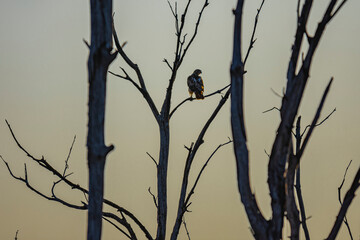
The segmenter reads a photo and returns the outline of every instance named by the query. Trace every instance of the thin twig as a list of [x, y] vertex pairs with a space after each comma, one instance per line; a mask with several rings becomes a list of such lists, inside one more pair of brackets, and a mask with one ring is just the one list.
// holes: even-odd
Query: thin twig
[[117, 50], [117, 51], [128, 65], [136, 72], [137, 77], [139, 81], [140, 86], [133, 81], [131, 81], [136, 88], [142, 93], [152, 112], [154, 116], [157, 121], [159, 120], [159, 112], [156, 106], [147, 90], [146, 86], [145, 81], [140, 70], [140, 69], [137, 64], [134, 63], [127, 55], [123, 50], [118, 38], [113, 19], [112, 29], [113, 27], [113, 37]]
[[[196, 36], [198, 31], [198, 27], [200, 23], [202, 15], [204, 10], [209, 4], [208, 0], [205, 0], [202, 8], [200, 12], [199, 13], [198, 19], [195, 25], [195, 29], [193, 34], [190, 40], [184, 50], [182, 54], [179, 51], [180, 56], [179, 65], [181, 64], [188, 50]], [[187, 9], [189, 4], [191, 0], [190, 0], [183, 15], [184, 16], [186, 15]], [[184, 20], [185, 22], [185, 17], [182, 17], [182, 21]], [[182, 30], [183, 24], [182, 22], [181, 30]]]
[[274, 94], [280, 98], [283, 98], [283, 96], [278, 93], [272, 88], [269, 89], [274, 93]]
[[[9, 123], [5, 120], [8, 126], [10, 132], [14, 140], [19, 148], [30, 158], [44, 168], [60, 179], [73, 189], [80, 190], [84, 195], [87, 202], [88, 190], [73, 182], [67, 179], [68, 175], [64, 176], [58, 171], [42, 157], [41, 159], [37, 159], [26, 150], [20, 143], [17, 139]], [[142, 231], [148, 240], [153, 240], [153, 238], [147, 229], [140, 221], [136, 216], [126, 209], [107, 199], [104, 199], [103, 202], [107, 205], [126, 215], [132, 219], [138, 226]], [[8, 163], [0, 156], [7, 168], [11, 176], [16, 179], [25, 183], [29, 189], [35, 192], [39, 195], [49, 200], [56, 201], [61, 203], [69, 207], [72, 207], [65, 202], [59, 199], [53, 199], [41, 193], [31, 186], [27, 180], [27, 172], [25, 169], [25, 179], [15, 176], [12, 171]], [[87, 209], [87, 203], [80, 201], [84, 205], [78, 209]]]
[[158, 207], [157, 200], [155, 196], [151, 191], [151, 189], [149, 186], [148, 191], [151, 196], [152, 196], [154, 204], [156, 207], [157, 209]]
[[154, 158], [147, 152], [146, 152], [148, 156], [152, 159], [156, 166], [158, 166], [158, 164]]
[[[128, 230], [129, 234], [131, 240], [137, 240], [137, 237], [132, 227], [123, 216], [123, 218], [121, 218], [115, 214], [108, 212], [103, 212], [103, 217], [111, 218], [113, 219], [122, 225]], [[124, 233], [123, 231], [120, 232]]]
[[188, 194], [186, 199], [184, 203], [186, 205], [188, 204], [192, 195], [194, 194], [195, 190], [196, 187], [199, 181], [202, 174], [207, 166], [209, 162], [218, 150], [222, 147], [232, 142], [232, 141], [229, 137], [229, 141], [228, 141], [224, 143], [219, 145], [213, 152], [206, 161], [198, 174], [198, 175], [195, 181], [193, 186]]
[[15, 240], [19, 239], [18, 238], [17, 239], [19, 230], [17, 230], [15, 236]]
[[83, 39], [83, 41], [88, 48], [89, 49], [90, 49], [90, 45], [87, 40]]
[[127, 238], [132, 239], [130, 235], [123, 230], [113, 222], [106, 217], [103, 216], [102, 218], [113, 226], [127, 237]]
[[[340, 186], [338, 188], [338, 199], [340, 203], [341, 207], [343, 204], [341, 198], [341, 190], [345, 181], [346, 176], [348, 169], [350, 166], [352, 162], [352, 160], [351, 160], [348, 165], [346, 169], [344, 174], [343, 179]], [[346, 226], [350, 236], [351, 240], [353, 240], [353, 238], [351, 230], [347, 219], [346, 214], [345, 214], [344, 218], [344, 222]]]
[[349, 207], [353, 199], [354, 199], [356, 190], [359, 188], [360, 184], [360, 168], [359, 168], [349, 189], [345, 195], [344, 199], [338, 214], [331, 231], [327, 239], [328, 240], [334, 240], [336, 237], [339, 231], [344, 218]]
[[182, 221], [187, 235], [188, 239], [189, 240], [191, 240], [189, 231], [188, 230], [187, 225], [185, 219]]
[[172, 72], [173, 69], [169, 63], [167, 59], [165, 59], [164, 57], [163, 62], [165, 62]]
[[265, 154], [269, 157], [270, 157], [270, 155], [266, 150], [265, 148], [264, 150]]
[[8, 170], [8, 171], [13, 178], [22, 182], [32, 191], [39, 195], [40, 196], [48, 200], [58, 202], [68, 207], [81, 210], [85, 210], [87, 209], [87, 205], [86, 204], [80, 205], [75, 205], [67, 202], [61, 199], [54, 196], [50, 197], [41, 192], [33, 187], [30, 183], [28, 178], [28, 174], [26, 164], [24, 164], [24, 174], [25, 174], [24, 178], [20, 177], [14, 175], [9, 165], [4, 159], [1, 155], [0, 158], [2, 159]]
[[143, 96], [144, 94], [144, 90], [134, 81], [130, 77], [123, 68], [121, 68], [123, 71], [125, 75], [126, 76], [124, 76], [117, 74], [114, 73], [110, 71], [108, 71], [109, 73], [117, 77], [130, 81], [140, 92], [140, 94], [141, 92]]
[[263, 5], [265, 1], [266, 0], [262, 0], [262, 2], [259, 8], [258, 10], [257, 8], [257, 13], [255, 17], [254, 25], [252, 35], [251, 37], [249, 46], [244, 60], [244, 67], [246, 63], [251, 50], [253, 47], [256, 40], [255, 38], [254, 40], [254, 37], [255, 35], [258, 22], [259, 15], [263, 6]]
[[274, 110], [278, 110], [280, 113], [280, 109], [276, 107], [274, 107], [272, 108], [264, 111], [261, 113], [266, 113], [271, 111]]
[[[319, 126], [327, 120], [336, 110], [336, 108], [334, 108], [332, 112], [325, 117], [322, 121], [316, 124], [315, 123], [315, 127]], [[301, 133], [301, 137], [305, 134], [306, 130], [311, 127], [311, 125], [307, 125], [304, 130], [302, 134]]]
[[[319, 105], [316, 113], [312, 123], [300, 149], [298, 153], [297, 152], [298, 158], [299, 159], [300, 159], [310, 138], [314, 128], [316, 127], [316, 124], [319, 118], [324, 104], [329, 91], [333, 80], [333, 77], [332, 77], [329, 82], [323, 94], [321, 101]], [[324, 119], [323, 123], [325, 121]]]
[[64, 169], [63, 176], [65, 176], [66, 172], [69, 167], [68, 163], [73, 147], [76, 139], [76, 135], [75, 135], [72, 142], [71, 147], [70, 147], [68, 155], [65, 161], [65, 165]]

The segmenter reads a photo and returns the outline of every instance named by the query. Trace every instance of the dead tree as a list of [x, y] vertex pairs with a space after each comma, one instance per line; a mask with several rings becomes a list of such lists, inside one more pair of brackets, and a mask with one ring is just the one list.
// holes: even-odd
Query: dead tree
[[104, 174], [106, 157], [109, 152], [113, 150], [114, 146], [105, 146], [104, 139], [105, 106], [106, 94], [107, 71], [109, 66], [115, 58], [116, 54], [111, 53], [112, 49], [112, 0], [99, 1], [94, 0], [90, 1], [91, 15], [91, 42], [89, 47], [90, 51], [88, 62], [89, 96], [88, 127], [87, 146], [88, 150], [89, 186], [88, 224], [88, 240], [97, 240], [101, 239], [102, 219], [102, 208], [104, 188]]
[[[308, 33], [306, 28], [313, 0], [305, 0], [300, 10], [300, 0], [298, 1], [297, 18], [297, 27], [288, 68], [286, 92], [282, 99], [282, 105], [280, 109], [281, 119], [269, 158], [268, 171], [268, 182], [271, 199], [272, 216], [270, 220], [266, 220], [262, 214], [250, 187], [249, 170], [249, 159], [246, 141], [246, 130], [244, 122], [243, 100], [244, 68], [247, 56], [243, 62], [241, 48], [242, 44], [241, 36], [243, 0], [238, 0], [237, 6], [234, 12], [235, 17], [233, 59], [230, 70], [231, 76], [231, 120], [235, 155], [236, 159], [238, 187], [242, 201], [254, 235], [255, 239], [269, 239], [274, 240], [283, 239], [282, 235], [285, 212], [290, 223], [291, 229], [291, 239], [299, 239], [299, 230], [300, 222], [293, 189], [296, 170], [313, 131], [318, 122], [320, 114], [333, 79], [331, 79], [324, 93], [314, 118], [303, 141], [298, 137], [297, 150], [293, 153], [292, 134], [292, 129], [306, 85], [313, 56], [326, 27], [332, 19], [339, 11], [346, 1], [341, 1], [337, 6], [337, 0], [330, 0], [323, 17], [320, 21], [313, 36]], [[360, 168], [353, 183], [345, 198], [348, 204], [342, 206], [335, 224], [328, 239], [334, 239], [341, 223], [359, 185]], [[309, 48], [300, 61], [299, 59], [303, 38], [307, 39]], [[253, 32], [256, 30], [257, 16]], [[250, 45], [253, 45], [253, 33]], [[300, 119], [297, 125], [300, 129]]]
[[[176, 111], [187, 102], [193, 101], [191, 97], [185, 99], [173, 108], [171, 106], [171, 101], [174, 83], [177, 77], [177, 73], [197, 35], [199, 26], [204, 10], [209, 4], [208, 0], [204, 0], [197, 19], [193, 32], [188, 40], [184, 31], [188, 12], [192, 1], [188, 0], [182, 14], [178, 13], [177, 2], [174, 6], [169, 3], [170, 9], [175, 20], [176, 45], [174, 58], [171, 65], [165, 58], [164, 63], [170, 68], [171, 73], [163, 102], [160, 108], [156, 106], [146, 87], [146, 82], [140, 68], [125, 52], [116, 32], [112, 15], [112, 0], [98, 1], [91, 2], [91, 44], [86, 43], [90, 50], [88, 62], [89, 86], [89, 116], [87, 145], [88, 149], [89, 183], [89, 190], [69, 180], [68, 167], [68, 160], [70, 156], [72, 145], [70, 149], [68, 158], [65, 162], [64, 171], [57, 170], [43, 157], [39, 159], [27, 151], [17, 139], [10, 123], [6, 122], [14, 140], [20, 149], [33, 161], [43, 168], [55, 175], [57, 179], [51, 189], [51, 195], [44, 194], [29, 182], [27, 169], [25, 164], [25, 177], [16, 176], [12, 171], [10, 165], [1, 157], [12, 177], [24, 183], [31, 190], [42, 197], [51, 201], [58, 202], [70, 208], [81, 210], [88, 210], [88, 239], [100, 239], [102, 219], [110, 223], [129, 239], [138, 239], [138, 235], [134, 229], [134, 224], [148, 240], [162, 240], [166, 239], [167, 219], [167, 179], [170, 142], [170, 120]], [[158, 162], [150, 156], [157, 165], [157, 197], [149, 191], [153, 198], [157, 211], [157, 231], [155, 236], [151, 234], [147, 227], [131, 212], [110, 200], [103, 198], [104, 186], [104, 171], [107, 154], [113, 150], [114, 146], [105, 146], [104, 139], [104, 131], [106, 87], [108, 68], [118, 53], [136, 74], [135, 80], [122, 68], [123, 74], [110, 73], [131, 83], [141, 93], [149, 107], [158, 125], [160, 136], [160, 145]], [[188, 234], [184, 219], [184, 215], [188, 210], [197, 185], [207, 165], [217, 151], [223, 146], [232, 142], [231, 140], [219, 145], [209, 157], [199, 172], [195, 181], [191, 187], [189, 180], [190, 170], [198, 150], [204, 142], [205, 134], [220, 111], [230, 96], [230, 87], [229, 85], [204, 96], [205, 99], [226, 91], [204, 125], [196, 140], [186, 147], [188, 153], [185, 163], [177, 210], [177, 216], [173, 224], [172, 234], [168, 234], [170, 239], [176, 240], [183, 222]], [[70, 203], [58, 196], [55, 192], [56, 186], [61, 183], [65, 184], [73, 190], [83, 192], [85, 199], [81, 204]], [[119, 214], [103, 210], [103, 203]], [[112, 54], [112, 37], [117, 50]]]

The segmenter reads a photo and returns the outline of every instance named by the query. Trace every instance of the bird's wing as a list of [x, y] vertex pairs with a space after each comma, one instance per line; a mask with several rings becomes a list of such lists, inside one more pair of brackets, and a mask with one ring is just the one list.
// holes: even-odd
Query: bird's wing
[[196, 80], [196, 82], [195, 86], [197, 91], [202, 92], [204, 89], [203, 81], [201, 77], [199, 75]]
[[194, 91], [198, 88], [196, 88], [196, 83], [195, 79], [192, 75], [188, 77], [187, 80], [187, 84], [190, 90]]

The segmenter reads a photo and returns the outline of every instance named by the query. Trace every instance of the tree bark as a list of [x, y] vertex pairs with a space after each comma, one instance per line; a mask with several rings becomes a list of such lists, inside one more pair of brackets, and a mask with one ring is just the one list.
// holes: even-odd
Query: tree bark
[[262, 215], [251, 190], [249, 176], [249, 159], [246, 141], [246, 137], [244, 121], [243, 104], [243, 91], [244, 69], [244, 64], [241, 55], [241, 35], [242, 15], [243, 1], [239, 0], [235, 11], [234, 12], [235, 16], [234, 35], [233, 58], [230, 71], [231, 77], [231, 121], [235, 155], [236, 159], [238, 187], [242, 201], [255, 237], [257, 239], [267, 239], [267, 229], [268, 225], [265, 219]]
[[161, 119], [159, 120], [160, 138], [160, 144], [159, 163], [157, 167], [157, 172], [158, 182], [157, 180], [158, 188], [158, 198], [157, 219], [158, 223], [157, 234], [156, 240], [165, 240], [166, 231], [167, 209], [167, 171], [168, 167], [169, 145], [170, 135], [169, 127], [169, 123], [168, 119], [165, 120]]
[[88, 116], [88, 133], [87, 140], [89, 176], [89, 192], [88, 221], [87, 240], [100, 240], [102, 227], [102, 209], [104, 186], [104, 171], [106, 156], [114, 147], [112, 146], [105, 146], [104, 139], [105, 102], [106, 96], [106, 77], [109, 65], [117, 55], [111, 54], [112, 46], [112, 0], [90, 0], [91, 16], [91, 37], [90, 52], [88, 60], [89, 99], [88, 105], [89, 109]]

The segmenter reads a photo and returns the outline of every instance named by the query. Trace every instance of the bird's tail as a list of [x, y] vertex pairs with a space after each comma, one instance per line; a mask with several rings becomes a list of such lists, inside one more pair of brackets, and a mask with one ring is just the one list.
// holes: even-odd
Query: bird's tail
[[195, 92], [196, 98], [197, 99], [204, 99], [203, 92]]

